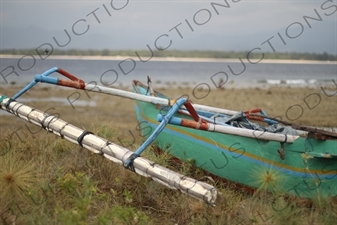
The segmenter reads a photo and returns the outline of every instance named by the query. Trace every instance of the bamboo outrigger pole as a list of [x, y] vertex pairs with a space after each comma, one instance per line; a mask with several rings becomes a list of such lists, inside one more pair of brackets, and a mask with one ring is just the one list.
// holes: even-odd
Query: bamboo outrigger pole
[[[93, 153], [101, 155], [114, 162], [120, 165], [125, 165], [125, 162], [135, 153], [127, 149], [116, 144], [112, 143], [107, 140], [95, 135], [89, 131], [83, 130], [60, 119], [52, 115], [49, 115], [43, 112], [18, 102], [17, 102], [12, 98], [8, 98], [4, 95], [0, 95], [0, 108], [31, 123], [42, 127], [48, 131], [93, 152]], [[218, 195], [217, 190], [213, 186], [203, 182], [198, 181], [168, 169], [142, 157], [136, 157], [132, 159], [132, 165], [133, 171], [140, 175], [151, 178], [156, 181], [173, 189], [177, 189], [184, 193], [201, 200], [211, 205], [215, 205]]]

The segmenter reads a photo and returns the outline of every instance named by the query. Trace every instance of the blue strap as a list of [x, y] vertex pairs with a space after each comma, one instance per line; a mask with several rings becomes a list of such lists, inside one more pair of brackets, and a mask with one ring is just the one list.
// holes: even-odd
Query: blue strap
[[133, 163], [134, 159], [135, 159], [140, 156], [140, 155], [155, 139], [158, 136], [168, 123], [169, 121], [176, 112], [187, 100], [186, 98], [181, 98], [176, 101], [176, 102], [164, 117], [160, 123], [154, 131], [148, 138], [133, 154], [129, 156], [129, 158], [124, 161], [124, 167], [134, 171]]
[[269, 125], [278, 124], [278, 122], [277, 121], [266, 118], [264, 118], [264, 121], [268, 123]]
[[[264, 122], [268, 123], [269, 125], [278, 124], [278, 122], [267, 118], [264, 118]], [[261, 108], [261, 113], [263, 116], [267, 116], [267, 113], [263, 110]]]

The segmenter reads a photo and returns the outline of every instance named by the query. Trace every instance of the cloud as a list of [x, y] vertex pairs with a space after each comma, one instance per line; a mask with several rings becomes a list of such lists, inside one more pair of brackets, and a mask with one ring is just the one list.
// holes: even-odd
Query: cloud
[[[287, 30], [296, 32], [296, 26], [288, 27], [295, 22], [303, 24], [304, 30], [299, 37], [287, 41], [287, 46], [281, 46], [283, 50], [329, 52], [336, 55], [336, 33], [331, 32], [337, 26], [336, 17], [337, 13], [333, 13], [333, 8], [323, 10], [321, 6], [323, 2], [311, 1], [278, 1], [274, 0], [266, 1], [241, 1], [237, 2], [229, 1], [194, 1], [190, 0], [180, 1], [168, 1], [164, 0], [156, 1], [129, 1], [125, 0], [115, 1], [71, 1], [3, 1], [1, 11], [1, 48], [10, 48], [14, 47], [27, 48], [34, 48], [45, 42], [54, 42], [53, 38], [67, 38], [64, 32], [65, 28], [71, 36], [71, 42], [64, 48], [110, 48], [114, 49], [129, 48], [141, 48], [145, 49], [147, 44], [152, 45], [160, 35], [167, 34], [169, 39], [173, 41], [172, 48], [179, 49], [215, 49], [248, 50], [260, 44], [267, 39], [280, 33], [287, 38]], [[316, 12], [321, 16], [323, 21], [310, 20], [311, 29], [302, 17], [304, 16], [317, 17]], [[83, 32], [88, 28], [87, 32], [80, 35], [74, 34], [73, 30]], [[313, 42], [324, 41], [320, 44], [313, 46]], [[337, 3], [327, 2], [326, 7]], [[324, 13], [332, 14], [327, 17]], [[230, 7], [224, 7], [227, 3]], [[162, 42], [166, 43], [163, 37]]]

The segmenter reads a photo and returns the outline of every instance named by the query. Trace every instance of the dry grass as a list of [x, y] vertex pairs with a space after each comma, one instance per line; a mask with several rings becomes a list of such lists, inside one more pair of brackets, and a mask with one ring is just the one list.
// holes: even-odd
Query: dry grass
[[[25, 122], [13, 116], [1, 115], [0, 170], [1, 187], [0, 202], [0, 221], [4, 224], [42, 224], [217, 224], [285, 224], [324, 224], [335, 224], [337, 217], [337, 199], [320, 200], [309, 202], [296, 198], [289, 198], [264, 192], [263, 189], [277, 189], [277, 181], [281, 179], [271, 171], [257, 172], [260, 176], [261, 190], [257, 194], [251, 195], [236, 188], [232, 185], [215, 180], [215, 185], [221, 193], [221, 200], [216, 207], [212, 207], [143, 177], [137, 175], [103, 158]], [[37, 87], [25, 96], [34, 99], [27, 105], [52, 113], [59, 113], [61, 118], [75, 125], [91, 131], [118, 144], [122, 143], [133, 151], [141, 144], [142, 139], [135, 128], [137, 124], [134, 114], [132, 101], [114, 97], [90, 93], [90, 99], [82, 91], [79, 99], [87, 100], [95, 102], [95, 106], [76, 105], [76, 100], [73, 104], [74, 108], [68, 103], [37, 101], [42, 97], [58, 97], [67, 99], [74, 91], [52, 87], [44, 88]], [[236, 89], [212, 90], [206, 98], [198, 100], [191, 97], [193, 102], [236, 110], [249, 109], [260, 107], [272, 116], [281, 116], [287, 120], [285, 115], [290, 106], [297, 104], [303, 107], [304, 111], [302, 116], [294, 122], [301, 124], [307, 122], [312, 125], [337, 127], [337, 112], [336, 96], [326, 97], [321, 90], [308, 88], [298, 89], [277, 87], [266, 89]], [[173, 162], [167, 154], [157, 155], [150, 146], [145, 153], [146, 157], [165, 166], [198, 179], [209, 174], [193, 166], [193, 162], [178, 164]], [[192, 93], [191, 89], [178, 89], [173, 92], [167, 89], [161, 91], [175, 97]], [[0, 91], [10, 96], [16, 92], [18, 88], [8, 88]], [[319, 105], [313, 97], [313, 93], [319, 94], [321, 98]], [[296, 117], [298, 112], [293, 111], [288, 116]], [[207, 94], [205, 90], [200, 90], [199, 94]], [[311, 106], [318, 105], [314, 108], [309, 109], [307, 105]], [[306, 98], [309, 94], [313, 98]]]

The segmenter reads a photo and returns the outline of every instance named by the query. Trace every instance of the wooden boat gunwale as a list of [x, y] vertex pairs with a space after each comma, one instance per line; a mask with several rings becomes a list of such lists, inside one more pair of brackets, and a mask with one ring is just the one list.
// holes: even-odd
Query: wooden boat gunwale
[[[319, 140], [314, 137], [310, 137], [309, 143], [320, 148], [329, 147], [334, 147], [330, 158], [324, 158], [323, 152], [318, 152], [314, 150], [312, 155], [302, 155], [311, 152], [306, 149], [305, 142], [308, 138], [299, 137], [295, 139], [293, 143], [281, 143], [284, 141], [266, 140], [260, 140], [250, 137], [243, 137], [239, 135], [215, 133], [188, 128], [180, 126], [167, 125], [164, 131], [160, 132], [157, 138], [159, 143], [163, 138], [169, 129], [172, 132], [177, 132], [176, 138], [186, 143], [186, 138], [180, 137], [183, 133], [190, 138], [189, 142], [196, 152], [185, 151], [188, 153], [186, 157], [182, 155], [183, 153], [176, 152], [180, 158], [188, 157], [196, 159], [201, 157], [208, 158], [214, 165], [208, 168], [211, 163], [207, 165], [196, 161], [197, 166], [214, 174], [214, 169], [219, 169], [217, 165], [223, 165], [220, 157], [226, 156], [223, 149], [227, 151], [228, 156], [227, 160], [234, 162], [241, 162], [240, 167], [230, 164], [227, 168], [231, 168], [233, 174], [241, 171], [243, 176], [254, 167], [258, 165], [264, 169], [267, 173], [273, 169], [277, 173], [288, 175], [289, 180], [283, 180], [285, 186], [292, 186], [282, 190], [303, 197], [311, 197], [316, 192], [306, 193], [306, 186], [310, 189], [309, 191], [322, 189], [324, 196], [336, 195], [337, 191], [337, 165], [336, 161], [337, 157], [336, 141], [323, 139]], [[157, 105], [165, 105], [170, 107], [176, 104], [176, 100], [171, 99], [144, 95], [91, 84], [87, 84], [69, 73], [58, 68], [53, 68], [40, 75], [36, 75], [34, 80], [12, 98], [8, 99], [5, 105], [2, 104], [2, 109], [6, 109], [21, 95], [37, 83], [41, 82], [75, 88], [128, 98], [136, 100], [136, 116], [142, 115], [142, 121], [148, 120], [153, 128], [157, 127], [158, 123], [155, 119], [158, 113]], [[230, 113], [237, 113], [234, 111], [194, 104], [195, 110], [209, 110], [209, 112]], [[54, 72], [58, 72], [70, 79], [66, 81], [51, 77], [46, 77]], [[229, 180], [233, 180], [251, 187], [256, 188], [256, 186], [242, 181], [243, 178], [235, 178], [230, 174]], [[234, 143], [238, 143], [242, 146], [234, 147], [230, 144], [220, 144], [224, 141], [220, 137], [233, 140]], [[286, 158], [284, 159], [278, 155], [277, 151], [280, 147], [284, 146], [286, 150]], [[207, 150], [211, 157], [202, 151], [198, 150], [202, 144], [212, 146]], [[156, 112], [142, 113], [143, 105]], [[308, 182], [315, 186], [315, 179], [319, 181], [318, 187], [313, 189], [309, 188]], [[309, 159], [313, 168], [303, 167], [303, 165]], [[264, 151], [256, 151], [250, 152], [253, 147], [264, 149]], [[134, 81], [133, 86], [137, 85], [141, 85], [141, 82]], [[206, 140], [208, 135], [212, 137], [212, 141]], [[268, 156], [271, 148], [275, 152]], [[215, 174], [222, 177], [222, 171]], [[20, 117], [14, 110], [12, 113]], [[1, 96], [1, 103], [5, 97]], [[199, 144], [194, 144], [197, 139]], [[179, 148], [184, 149], [185, 145]], [[40, 125], [38, 122], [33, 124]], [[179, 142], [177, 141], [178, 148]]]

